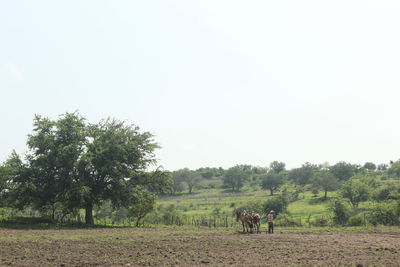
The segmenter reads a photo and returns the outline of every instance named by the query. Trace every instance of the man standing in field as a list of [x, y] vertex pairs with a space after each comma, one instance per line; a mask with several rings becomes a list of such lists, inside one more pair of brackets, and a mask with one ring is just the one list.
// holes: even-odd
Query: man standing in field
[[274, 213], [275, 213], [272, 209], [267, 216], [268, 228], [268, 233], [271, 233], [272, 234], [274, 230], [273, 221], [274, 217]]

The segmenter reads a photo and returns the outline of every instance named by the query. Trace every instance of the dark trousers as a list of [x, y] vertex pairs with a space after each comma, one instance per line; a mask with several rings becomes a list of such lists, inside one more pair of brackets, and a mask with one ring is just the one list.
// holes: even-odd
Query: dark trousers
[[274, 229], [273, 222], [268, 222], [268, 233], [273, 233]]

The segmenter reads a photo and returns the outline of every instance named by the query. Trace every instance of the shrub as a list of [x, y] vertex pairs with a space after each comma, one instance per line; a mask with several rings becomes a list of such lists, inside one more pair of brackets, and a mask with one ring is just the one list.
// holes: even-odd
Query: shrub
[[146, 216], [145, 221], [145, 222], [154, 224], [175, 225], [181, 225], [184, 220], [184, 217], [181, 212], [176, 209], [175, 205], [171, 204], [166, 206], [161, 204], [154, 210]]
[[398, 199], [400, 194], [400, 189], [396, 184], [392, 183], [388, 183], [387, 185], [379, 187], [373, 192], [373, 199], [377, 201], [383, 201], [393, 199]]
[[276, 215], [277, 215], [282, 212], [285, 212], [288, 204], [286, 200], [282, 198], [270, 198], [272, 199], [268, 199], [265, 203], [263, 209], [264, 212], [267, 213], [271, 210], [274, 210]]
[[336, 224], [345, 225], [347, 222], [350, 216], [350, 209], [347, 203], [342, 199], [335, 199], [335, 200], [331, 202], [329, 208], [332, 213], [333, 211], [333, 222]]
[[299, 201], [299, 195], [304, 192], [304, 188], [300, 186], [297, 186], [293, 189], [295, 190], [291, 190], [289, 185], [286, 184], [281, 187], [281, 198], [285, 199], [288, 203], [297, 201], [298, 199]]
[[391, 202], [378, 203], [374, 203], [370, 209], [369, 213], [368, 214], [368, 220], [371, 224], [376, 225], [380, 224], [385, 225], [399, 225], [400, 221], [399, 206], [400, 202], [398, 201], [389, 201]]
[[351, 226], [361, 226], [365, 224], [363, 216], [364, 215], [358, 214], [357, 215], [350, 217], [348, 221], [348, 225]]

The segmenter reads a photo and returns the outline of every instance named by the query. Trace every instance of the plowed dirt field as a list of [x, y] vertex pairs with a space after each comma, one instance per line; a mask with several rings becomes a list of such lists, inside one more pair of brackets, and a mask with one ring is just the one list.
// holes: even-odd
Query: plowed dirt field
[[290, 233], [282, 231], [271, 235], [263, 234], [242, 234], [233, 230], [196, 229], [174, 228], [129, 228], [117, 229], [52, 230], [18, 230], [0, 229], [0, 266], [164, 266], [194, 266], [199, 265], [208, 266], [325, 266], [400, 266], [400, 232], [351, 233]]

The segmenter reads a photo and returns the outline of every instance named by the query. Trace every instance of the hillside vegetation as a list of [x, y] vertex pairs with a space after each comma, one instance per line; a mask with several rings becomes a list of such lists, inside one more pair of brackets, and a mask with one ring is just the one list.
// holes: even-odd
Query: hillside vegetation
[[[226, 170], [219, 168], [204, 168], [196, 170], [182, 169], [172, 173], [175, 192], [169, 195], [161, 196], [157, 201], [156, 215], [166, 210], [174, 213], [177, 218], [182, 217], [183, 224], [187, 223], [192, 224], [200, 217], [206, 224], [210, 218], [227, 217], [229, 222], [234, 223], [233, 216], [235, 210], [257, 211], [265, 220], [265, 213], [272, 209], [277, 211], [277, 224], [300, 226], [353, 225], [353, 226], [382, 224], [399, 225], [400, 206], [399, 201], [400, 191], [398, 171], [399, 162], [393, 162], [389, 165], [382, 164], [377, 166], [373, 163], [367, 163], [362, 166], [341, 162], [331, 166], [327, 164], [317, 165], [306, 163], [300, 168], [289, 170], [285, 170], [285, 164], [281, 162], [272, 162], [269, 167], [260, 168], [248, 165], [238, 165]], [[192, 184], [190, 188], [187, 184], [188, 179]]]
[[186, 168], [170, 171], [157, 167], [154, 151], [159, 148], [151, 133], [140, 131], [139, 127], [113, 119], [106, 119], [94, 124], [89, 122], [77, 112], [63, 114], [56, 120], [36, 115], [33, 123], [34, 129], [27, 139], [28, 151], [23, 157], [14, 152], [0, 166], [0, 219], [6, 223], [12, 221], [21, 221], [21, 218], [32, 217], [51, 224], [76, 223], [111, 225], [178, 225], [218, 227], [229, 227], [235, 224], [234, 212], [257, 212], [264, 219], [267, 212], [274, 210], [276, 224], [290, 226], [323, 226], [340, 225], [345, 226], [380, 225], [400, 225], [400, 161], [377, 165], [371, 162], [360, 165], [340, 161], [333, 165], [305, 163], [299, 168], [287, 169], [284, 162], [274, 161], [267, 166], [237, 165], [227, 169], [206, 167], [193, 170]]

